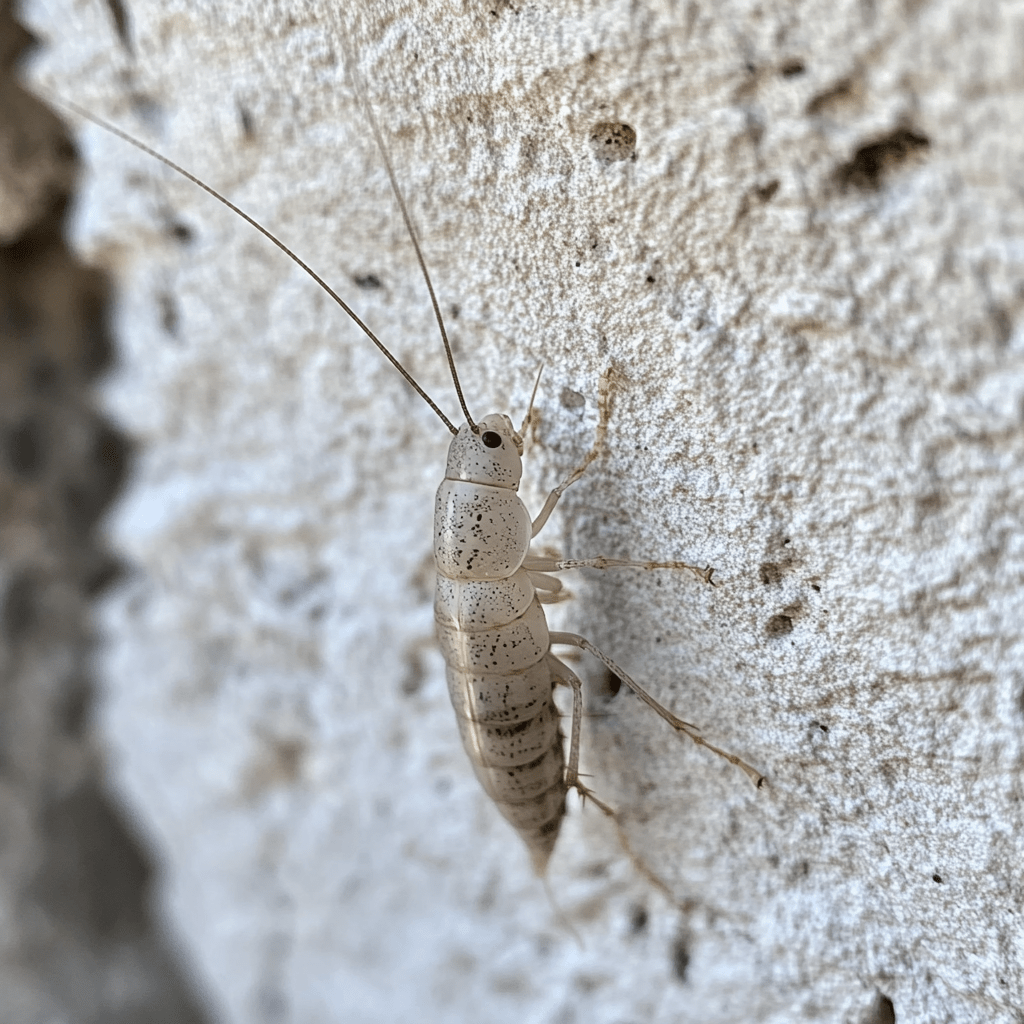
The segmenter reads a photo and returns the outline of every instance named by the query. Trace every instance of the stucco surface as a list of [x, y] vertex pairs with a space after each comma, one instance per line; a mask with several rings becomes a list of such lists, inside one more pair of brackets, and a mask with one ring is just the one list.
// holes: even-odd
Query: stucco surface
[[77, 141], [90, 170], [73, 222], [77, 246], [116, 278], [120, 361], [105, 385], [108, 409], [139, 444], [135, 477], [108, 527], [131, 572], [104, 610], [102, 729], [112, 782], [163, 857], [167, 925], [189, 951], [209, 1003], [226, 1021], [876, 1022], [996, 1022], [1024, 1020], [1022, 837], [1024, 377], [1024, 8], [998, 2], [375, 4], [359, 11], [318, 3], [129, 3], [29, 2], [23, 13], [42, 43], [31, 78], [151, 143], [242, 205], [333, 283], [454, 418], [456, 409], [421, 281], [373, 139], [345, 72], [346, 47], [354, 56], [419, 229], [474, 412], [523, 411], [538, 364], [545, 365], [524, 494], [531, 508], [591, 444], [599, 373], [617, 370], [607, 448], [543, 535], [566, 555], [675, 558], [715, 565], [719, 589], [668, 573], [577, 574], [553, 621], [587, 635], [681, 715], [767, 773], [767, 790], [686, 744], [625, 691], [609, 700], [592, 664], [584, 766], [671, 899], [638, 875], [600, 814], [574, 805], [549, 873], [556, 900], [580, 943], [552, 910], [515, 838], [479, 790], [460, 748], [432, 635], [431, 497], [442, 474], [448, 433], [318, 288], [239, 220], [172, 173], [89, 124]]

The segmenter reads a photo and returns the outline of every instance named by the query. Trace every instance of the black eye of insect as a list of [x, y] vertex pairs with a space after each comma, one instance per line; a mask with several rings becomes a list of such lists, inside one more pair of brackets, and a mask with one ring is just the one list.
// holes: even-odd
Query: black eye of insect
[[481, 435], [481, 439], [487, 448], [499, 448], [502, 444], [502, 440], [500, 435], [494, 431], [486, 431]]

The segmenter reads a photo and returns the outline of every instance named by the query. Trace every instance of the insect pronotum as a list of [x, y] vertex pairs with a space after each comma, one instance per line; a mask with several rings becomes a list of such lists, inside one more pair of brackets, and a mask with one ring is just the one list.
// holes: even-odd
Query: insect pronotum
[[[584, 567], [686, 570], [711, 585], [713, 570], [679, 562], [631, 561], [602, 557], [562, 560], [531, 553], [531, 542], [544, 527], [563, 492], [582, 477], [604, 445], [610, 405], [611, 369], [602, 374], [599, 386], [599, 421], [593, 445], [581, 463], [549, 494], [539, 514], [532, 519], [517, 493], [522, 475], [522, 457], [540, 374], [525, 419], [517, 432], [507, 414], [493, 413], [475, 421], [466, 402], [432, 282], [378, 123], [353, 71], [353, 79], [362, 108], [370, 125], [428, 289], [453, 382], [465, 422], [458, 428], [356, 313], [313, 269], [251, 216], [187, 170], [115, 126], [66, 99], [55, 101], [152, 157], [201, 188], [251, 225], [305, 271], [351, 318], [453, 434], [445, 474], [436, 495], [433, 550], [437, 570], [434, 607], [436, 631], [446, 666], [449, 691], [465, 750], [483, 788], [525, 843], [537, 875], [543, 875], [557, 840], [571, 788], [614, 821], [629, 855], [637, 862], [613, 809], [582, 783], [578, 769], [583, 702], [580, 679], [552, 650], [552, 646], [572, 646], [594, 655], [677, 732], [739, 767], [760, 788], [765, 778], [742, 759], [707, 742], [696, 728], [665, 708], [590, 641], [574, 633], [549, 631], [542, 605], [560, 599], [562, 584], [552, 573]], [[553, 695], [555, 685], [569, 686], [574, 697], [567, 753]]]

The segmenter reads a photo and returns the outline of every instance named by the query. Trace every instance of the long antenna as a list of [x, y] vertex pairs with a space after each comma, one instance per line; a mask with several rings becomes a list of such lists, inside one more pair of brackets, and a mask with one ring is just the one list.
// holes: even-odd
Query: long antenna
[[287, 246], [247, 213], [200, 179], [171, 160], [114, 125], [72, 102], [48, 93], [50, 100], [100, 127], [165, 165], [203, 190], [240, 217], [270, 241], [313, 279], [345, 312], [384, 355], [442, 421], [452, 434], [457, 434], [458, 430], [400, 362], [340, 296], [308, 265]]
[[453, 382], [461, 408], [472, 431], [478, 433], [478, 428], [469, 412], [458, 376], [453, 354], [439, 305], [413, 223], [395, 173], [376, 118], [366, 95], [347, 42], [342, 35], [340, 42], [345, 55], [347, 68], [359, 103], [371, 127], [377, 146], [385, 165], [392, 189], [397, 201], [427, 287], [444, 347]]

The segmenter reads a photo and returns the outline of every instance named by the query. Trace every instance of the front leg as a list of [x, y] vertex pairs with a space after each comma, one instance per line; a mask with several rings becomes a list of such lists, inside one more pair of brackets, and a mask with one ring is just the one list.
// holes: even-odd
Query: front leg
[[600, 376], [598, 388], [598, 406], [599, 418], [592, 447], [580, 465], [559, 485], [550, 492], [540, 513], [533, 522], [531, 537], [536, 537], [547, 521], [564, 491], [575, 482], [582, 477], [589, 465], [598, 457], [605, 441], [610, 413], [610, 390], [611, 380], [614, 370], [610, 366]]

